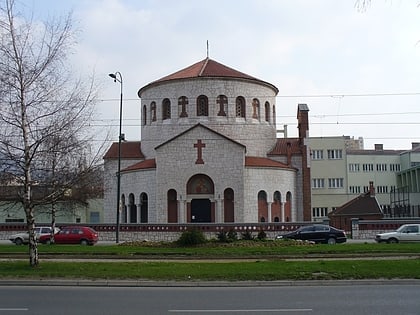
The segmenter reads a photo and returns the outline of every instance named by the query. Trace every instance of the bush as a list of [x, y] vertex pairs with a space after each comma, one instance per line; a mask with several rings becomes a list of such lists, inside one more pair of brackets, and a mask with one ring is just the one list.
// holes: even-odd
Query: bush
[[180, 237], [177, 241], [177, 244], [181, 246], [193, 246], [206, 243], [206, 239], [202, 231], [195, 229], [191, 230], [189, 230], [182, 233]]
[[254, 237], [250, 231], [248, 229], [246, 232], [242, 233], [242, 239], [245, 240], [253, 240], [254, 238]]
[[228, 239], [228, 241], [233, 242], [233, 241], [237, 241], [238, 239], [237, 232], [233, 230], [230, 230], [227, 235]]
[[218, 233], [217, 236], [218, 241], [223, 243], [227, 243], [229, 242], [227, 234], [225, 231], [222, 231]]
[[257, 236], [258, 240], [266, 240], [267, 236], [265, 232], [262, 230], [260, 230]]

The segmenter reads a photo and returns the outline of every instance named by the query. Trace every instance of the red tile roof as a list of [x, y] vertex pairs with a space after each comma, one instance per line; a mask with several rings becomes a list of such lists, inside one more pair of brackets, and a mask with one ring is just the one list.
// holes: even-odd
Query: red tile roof
[[294, 168], [285, 164], [284, 163], [269, 159], [270, 158], [258, 157], [254, 157], [246, 156], [245, 159], [245, 166], [252, 167], [268, 167], [294, 169]]
[[298, 155], [302, 154], [300, 146], [299, 138], [278, 138], [275, 145], [272, 150], [268, 153], [268, 156], [279, 155], [287, 155], [288, 153], [288, 146], [292, 152], [289, 152], [293, 155]]
[[328, 215], [332, 217], [337, 216], [351, 216], [358, 217], [370, 215], [381, 215], [383, 214], [379, 204], [375, 196], [371, 196], [371, 192], [367, 192], [358, 196], [332, 211], [332, 212]]
[[263, 83], [269, 86], [278, 93], [278, 89], [273, 85], [267, 82], [258, 79], [229, 67], [208, 58], [203, 60], [181, 70], [164, 77], [153, 82], [141, 88], [138, 92], [139, 98], [143, 90], [149, 87], [160, 83], [169, 81], [174, 80], [194, 78], [203, 77], [222, 77], [235, 78], [256, 81]]
[[122, 170], [123, 171], [131, 171], [145, 169], [155, 169], [156, 167], [156, 160], [154, 159], [147, 159], [149, 160], [145, 160], [132, 165]]
[[[141, 142], [139, 141], [132, 141], [130, 142], [121, 142], [121, 158], [128, 159], [144, 159], [144, 155], [141, 151]], [[117, 159], [118, 157], [118, 142], [114, 142], [103, 157], [105, 159]]]

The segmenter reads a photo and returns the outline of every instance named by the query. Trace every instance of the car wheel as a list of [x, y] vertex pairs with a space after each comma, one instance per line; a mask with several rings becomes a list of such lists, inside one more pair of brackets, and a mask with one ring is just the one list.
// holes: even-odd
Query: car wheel
[[86, 246], [84, 245], [88, 245], [88, 241], [86, 239], [82, 239], [80, 242], [80, 244]]
[[390, 240], [389, 238], [387, 242], [390, 243], [398, 243], [398, 239], [394, 238], [390, 238]]
[[14, 241], [15, 244], [18, 245], [22, 245], [23, 244], [23, 240], [20, 238], [16, 238]]
[[329, 245], [333, 245], [336, 244], [336, 239], [333, 237], [329, 237], [331, 238], [328, 238], [327, 242]]
[[47, 239], [47, 241], [46, 239], [44, 243], [48, 245], [51, 245], [52, 244], [51, 239]]

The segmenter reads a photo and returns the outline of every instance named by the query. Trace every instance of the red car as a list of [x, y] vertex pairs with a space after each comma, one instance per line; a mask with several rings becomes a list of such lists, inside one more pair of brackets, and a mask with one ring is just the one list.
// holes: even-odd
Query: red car
[[[89, 227], [79, 226], [69, 226], [61, 229], [54, 237], [54, 244], [73, 244], [90, 245], [94, 245], [98, 240], [98, 232], [93, 229]], [[51, 244], [51, 235], [44, 235], [39, 237], [39, 242], [45, 244]]]

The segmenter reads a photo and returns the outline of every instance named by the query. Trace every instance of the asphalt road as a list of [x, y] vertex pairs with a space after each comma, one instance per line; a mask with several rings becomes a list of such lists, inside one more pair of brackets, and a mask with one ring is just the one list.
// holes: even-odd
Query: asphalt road
[[48, 287], [0, 286], [0, 314], [35, 314], [50, 315], [84, 314], [95, 315], [114, 314], [118, 315], [141, 314], [154, 315], [177, 314], [207, 314], [224, 315], [242, 314], [259, 315], [263, 314], [352, 315], [370, 315], [419, 314], [420, 304], [418, 297], [420, 290], [420, 284], [396, 284], [376, 285], [326, 285], [267, 287]]

